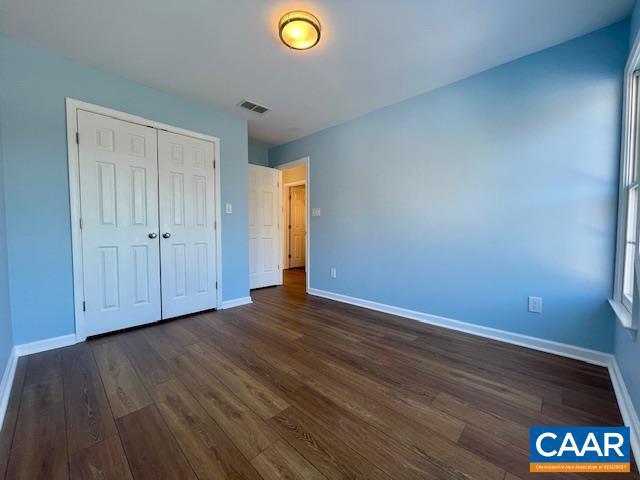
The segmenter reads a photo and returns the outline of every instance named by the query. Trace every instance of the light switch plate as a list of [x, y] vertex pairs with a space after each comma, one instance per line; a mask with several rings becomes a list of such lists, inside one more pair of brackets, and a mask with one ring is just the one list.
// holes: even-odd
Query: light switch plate
[[331, 268], [330, 271], [330, 277], [332, 278], [336, 278], [337, 276], [337, 272], [336, 268]]
[[317, 217], [321, 216], [321, 209], [319, 208], [312, 208], [312, 215], [313, 217]]
[[233, 208], [231, 203], [227, 203], [226, 205], [225, 203], [225, 213], [228, 214], [232, 214]]

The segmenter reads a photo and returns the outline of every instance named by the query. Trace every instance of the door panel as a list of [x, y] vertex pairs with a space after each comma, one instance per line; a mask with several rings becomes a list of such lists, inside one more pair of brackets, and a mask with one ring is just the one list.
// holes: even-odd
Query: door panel
[[306, 189], [304, 185], [290, 187], [290, 206], [289, 219], [290, 223], [289, 234], [289, 242], [290, 254], [289, 264], [290, 268], [301, 267], [305, 266], [306, 252]]
[[250, 268], [250, 285], [251, 289], [281, 284], [281, 271], [279, 261], [281, 255], [280, 250], [279, 218], [280, 178], [281, 172], [275, 169], [253, 165], [249, 165], [249, 246]]
[[158, 131], [158, 148], [160, 208], [161, 253], [162, 319], [170, 318], [216, 307], [216, 276], [215, 211], [214, 146], [211, 142], [163, 131]]
[[[87, 335], [94, 335], [156, 321], [161, 318], [159, 241], [157, 237], [158, 230], [157, 185], [158, 177], [155, 129], [80, 110], [78, 114], [80, 184], [82, 226], [83, 276], [85, 295], [85, 318]], [[148, 238], [151, 232], [156, 238]]]

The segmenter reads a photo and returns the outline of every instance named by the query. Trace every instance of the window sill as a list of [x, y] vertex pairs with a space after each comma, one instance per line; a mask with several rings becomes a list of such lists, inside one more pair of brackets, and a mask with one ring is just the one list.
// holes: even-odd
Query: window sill
[[623, 327], [633, 333], [637, 332], [637, 328], [633, 326], [631, 313], [629, 311], [621, 302], [616, 301], [612, 299], [609, 299], [609, 303], [613, 310], [617, 318]]

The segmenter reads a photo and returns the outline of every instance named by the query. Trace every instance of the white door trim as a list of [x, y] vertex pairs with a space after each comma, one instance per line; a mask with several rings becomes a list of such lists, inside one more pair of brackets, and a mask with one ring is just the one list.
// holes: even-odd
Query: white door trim
[[286, 186], [293, 186], [296, 184], [305, 184], [306, 218], [306, 226], [307, 230], [306, 241], [306, 258], [305, 262], [306, 282], [306, 292], [309, 293], [310, 286], [311, 258], [311, 211], [310, 200], [311, 182], [310, 157], [306, 156], [296, 160], [278, 165], [273, 167], [279, 170], [284, 170], [291, 167], [302, 164], [306, 165], [306, 180], [302, 182], [295, 182], [287, 183]]
[[297, 186], [306, 185], [306, 180], [299, 180], [301, 181], [297, 181], [286, 183], [283, 185], [286, 187], [292, 187]]
[[216, 249], [216, 274], [218, 286], [216, 293], [216, 308], [222, 308], [222, 267], [221, 224], [220, 153], [220, 138], [176, 127], [105, 107], [84, 102], [70, 98], [66, 98], [66, 111], [69, 184], [70, 210], [72, 244], [75, 331], [76, 341], [80, 342], [86, 340], [85, 318], [83, 306], [84, 295], [82, 255], [82, 238], [80, 226], [80, 186], [79, 153], [76, 135], [78, 131], [77, 116], [77, 110], [83, 110], [111, 117], [116, 119], [192, 137], [214, 143], [215, 174], [215, 191]]

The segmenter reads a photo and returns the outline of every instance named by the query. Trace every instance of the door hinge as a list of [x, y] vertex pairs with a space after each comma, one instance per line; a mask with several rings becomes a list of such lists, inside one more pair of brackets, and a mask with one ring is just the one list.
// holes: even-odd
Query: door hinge
[[214, 230], [218, 229], [217, 228], [217, 221], [214, 221]]
[[288, 258], [291, 258], [292, 257], [290, 253], [288, 256]]
[[76, 132], [76, 136], [75, 134], [76, 140], [76, 142], [79, 146], [79, 132]]
[[288, 225], [288, 228], [290, 229], [293, 227], [290, 225]]
[[216, 280], [215, 285], [216, 291], [218, 288], [218, 280], [217, 282]]
[[213, 163], [213, 167], [215, 170], [216, 166], [216, 161], [214, 158]]
[[86, 302], [84, 301], [82, 302], [83, 308], [83, 312], [86, 311]]
[[83, 222], [81, 216], [79, 219], [79, 226], [81, 230], [83, 227]]

